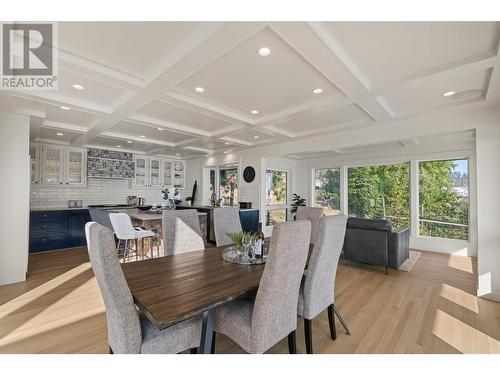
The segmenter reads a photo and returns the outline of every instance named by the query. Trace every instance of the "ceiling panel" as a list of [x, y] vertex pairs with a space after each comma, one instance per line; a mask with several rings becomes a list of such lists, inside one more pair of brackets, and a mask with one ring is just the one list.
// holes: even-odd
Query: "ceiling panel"
[[229, 146], [225, 144], [226, 142], [208, 138], [203, 138], [195, 142], [194, 142], [185, 147], [194, 147], [205, 150], [213, 151], [225, 149]]
[[370, 86], [376, 86], [435, 67], [479, 54], [496, 51], [498, 40], [498, 24], [494, 22], [324, 22], [324, 27], [329, 31], [332, 38], [348, 57], [348, 62], [344, 61], [348, 66], [357, 68], [369, 82]]
[[[70, 143], [80, 136], [80, 133], [64, 130], [60, 130], [51, 128], [41, 127], [36, 134], [31, 133], [30, 139], [33, 141], [41, 139], [46, 140], [52, 140], [58, 142], [65, 142]], [[63, 134], [62, 135], [57, 134]]]
[[143, 125], [130, 122], [121, 121], [110, 129], [111, 132], [123, 134], [129, 136], [135, 137], [139, 137], [144, 134], [145, 138], [158, 140], [166, 142], [176, 143], [188, 140], [194, 138], [189, 136], [169, 131], [163, 127]]
[[81, 126], [86, 128], [90, 128], [93, 122], [98, 120], [100, 117], [93, 114], [72, 108], [69, 110], [62, 110], [58, 104], [43, 102], [14, 96], [12, 102], [15, 109], [25, 109], [46, 113], [46, 120], [65, 124]]
[[[442, 76], [431, 80], [421, 81], [417, 84], [400, 86], [381, 98], [393, 114], [398, 114], [413, 110], [426, 108], [434, 106], [440, 106], [457, 104], [461, 104], [465, 101], [477, 100], [480, 97], [485, 94], [485, 91], [488, 86], [491, 75], [491, 70], [484, 70], [458, 76], [456, 75]], [[455, 96], [447, 97], [443, 96], [443, 93], [451, 91], [461, 93]], [[470, 97], [459, 100], [463, 92], [471, 93]]]
[[118, 138], [110, 137], [99, 136], [92, 141], [92, 146], [100, 146], [109, 148], [124, 149], [136, 151], [141, 152], [147, 152], [154, 149], [158, 147], [158, 146], [145, 142], [139, 142], [135, 141], [132, 143], [127, 143], [127, 141]]
[[164, 58], [175, 53], [177, 49], [189, 40], [205, 22], [59, 22], [59, 47], [64, 50], [138, 78], [145, 78], [157, 64], [161, 63]]
[[[265, 28], [252, 36], [176, 86], [174, 90], [188, 96], [245, 116], [253, 116], [257, 118], [297, 106], [329, 98], [344, 98], [344, 94], [309, 63], [305, 60], [269, 28]], [[256, 53], [260, 47], [267, 47], [271, 49], [271, 54], [265, 58], [260, 56]], [[315, 87], [323, 90], [322, 94], [316, 95], [311, 92]], [[205, 93], [197, 93], [193, 90], [197, 87], [204, 87]], [[259, 110], [259, 115], [251, 115], [251, 110]]]
[[142, 107], [138, 114], [155, 120], [173, 123], [204, 131], [211, 132], [223, 129], [231, 126], [233, 124], [196, 112], [187, 110], [171, 104], [159, 101], [153, 101]]
[[227, 137], [239, 140], [243, 142], [248, 142], [254, 145], [269, 143], [277, 140], [277, 138], [275, 137], [256, 130], [252, 130], [248, 129], [249, 130], [245, 130], [232, 134], [228, 135]]
[[[101, 82], [96, 79], [92, 79], [75, 73], [60, 69], [59, 72], [58, 95], [74, 101], [80, 101], [91, 105], [95, 105], [101, 107], [113, 107], [114, 103], [125, 93], [124, 89]], [[72, 87], [73, 84], [83, 85], [84, 90], [78, 90]]]
[[367, 114], [358, 106], [354, 104], [346, 106], [311, 114], [305, 114], [282, 123], [274, 124], [273, 127], [294, 133], [295, 132], [300, 132], [308, 130], [320, 129], [322, 128], [365, 119], [369, 120]]

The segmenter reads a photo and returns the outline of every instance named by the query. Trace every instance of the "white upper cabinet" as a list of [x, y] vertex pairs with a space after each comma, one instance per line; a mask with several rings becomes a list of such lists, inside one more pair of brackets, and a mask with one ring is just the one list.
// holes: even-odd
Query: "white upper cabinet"
[[157, 158], [150, 158], [149, 161], [149, 187], [159, 187], [163, 186], [161, 177], [162, 173], [162, 160]]
[[134, 154], [135, 170], [135, 174], [134, 183], [135, 187], [146, 187], [149, 185], [148, 170], [149, 158], [145, 156], [135, 155]]
[[64, 148], [57, 146], [46, 145], [42, 145], [41, 152], [42, 155], [41, 160], [41, 183], [45, 185], [64, 185]]
[[31, 144], [30, 147], [30, 153], [31, 175], [31, 184], [39, 184], [40, 182], [40, 146], [35, 144]]
[[82, 187], [86, 185], [86, 150], [82, 149], [66, 149], [65, 160], [65, 183], [66, 185]]
[[86, 186], [86, 157], [87, 153], [86, 149], [72, 148], [54, 145], [50, 145], [30, 144], [31, 173], [31, 182], [33, 186], [37, 186], [41, 185], [48, 186], [67, 186], [82, 187]]
[[134, 155], [135, 165], [135, 170], [134, 187], [154, 187], [169, 188], [173, 187], [183, 189], [184, 187], [185, 165], [184, 161], [180, 160], [175, 160], [144, 156], [138, 155]]

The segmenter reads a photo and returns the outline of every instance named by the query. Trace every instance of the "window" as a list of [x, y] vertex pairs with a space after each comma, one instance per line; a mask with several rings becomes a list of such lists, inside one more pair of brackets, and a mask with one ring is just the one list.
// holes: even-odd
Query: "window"
[[452, 239], [468, 240], [469, 202], [469, 182], [468, 159], [455, 160], [425, 161], [419, 163], [419, 234], [425, 236], [440, 237]]
[[278, 170], [272, 170], [268, 169], [266, 172], [266, 226], [271, 226], [278, 223], [287, 221], [288, 215], [288, 174], [286, 171]]
[[217, 167], [209, 169], [208, 173], [209, 183], [208, 197], [205, 198], [210, 201], [210, 202], [220, 200], [222, 205], [229, 206], [233, 206], [237, 205], [239, 200], [238, 181], [238, 169], [236, 166], [224, 167]]
[[410, 203], [409, 194], [409, 163], [403, 164], [396, 164], [376, 166], [356, 167], [348, 169], [348, 212], [349, 216], [369, 218], [385, 218], [389, 219], [394, 227], [410, 227], [409, 208]]
[[325, 215], [336, 215], [340, 214], [340, 168], [335, 168], [333, 169], [318, 169], [314, 170], [314, 207], [319, 207], [324, 209]]
[[230, 168], [219, 168], [219, 197], [222, 201], [223, 205], [233, 206], [238, 204], [238, 170], [235, 166]]

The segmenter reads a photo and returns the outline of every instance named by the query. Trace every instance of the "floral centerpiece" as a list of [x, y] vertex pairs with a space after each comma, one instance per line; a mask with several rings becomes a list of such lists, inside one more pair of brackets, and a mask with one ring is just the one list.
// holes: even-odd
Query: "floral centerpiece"
[[177, 203], [175, 202], [180, 200], [180, 194], [177, 188], [168, 188], [170, 189], [166, 189], [162, 190], [163, 198], [169, 203], [170, 207], [171, 207], [175, 208], [176, 204]]

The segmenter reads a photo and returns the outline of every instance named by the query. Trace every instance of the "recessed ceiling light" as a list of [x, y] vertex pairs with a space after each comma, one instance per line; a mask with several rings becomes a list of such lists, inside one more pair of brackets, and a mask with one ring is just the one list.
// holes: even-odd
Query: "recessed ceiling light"
[[123, 146], [119, 145], [116, 145], [117, 148], [121, 148]]
[[222, 153], [227, 154], [231, 151], [229, 150], [225, 151]]
[[165, 129], [158, 127], [160, 128], [157, 128], [158, 131], [162, 131]]
[[82, 85], [78, 84], [73, 84], [72, 87], [77, 90], [83, 90], [86, 88]]
[[70, 110], [70, 107], [64, 106], [63, 106], [58, 107], [62, 110]]
[[180, 154], [178, 153], [175, 154], [176, 156], [180, 156]]
[[258, 50], [258, 54], [263, 57], [266, 57], [270, 55], [271, 53], [271, 52], [270, 48], [266, 47], [263, 47]]
[[225, 145], [229, 145], [229, 142], [224, 142]]
[[320, 88], [316, 88], [311, 91], [315, 94], [321, 94], [323, 90]]
[[204, 93], [205, 91], [206, 90], [202, 87], [197, 87], [196, 86], [195, 91], [199, 93]]
[[145, 138], [147, 136], [143, 135], [140, 135], [140, 138]]
[[444, 97], [449, 97], [455, 95], [456, 92], [454, 91], [449, 91], [442, 94]]
[[63, 136], [64, 134], [59, 132], [55, 134], [58, 136]]
[[130, 144], [134, 142], [130, 140], [127, 140], [127, 144], [128, 143]]
[[259, 137], [260, 136], [256, 135], [252, 137], [255, 139], [258, 139]]
[[206, 154], [203, 156], [207, 157], [210, 155]]
[[251, 114], [254, 114], [255, 115], [259, 113], [259, 111], [257, 110], [251, 110]]

